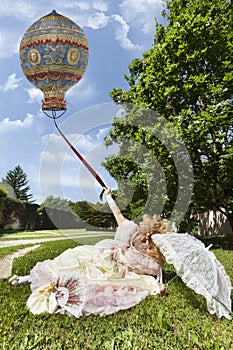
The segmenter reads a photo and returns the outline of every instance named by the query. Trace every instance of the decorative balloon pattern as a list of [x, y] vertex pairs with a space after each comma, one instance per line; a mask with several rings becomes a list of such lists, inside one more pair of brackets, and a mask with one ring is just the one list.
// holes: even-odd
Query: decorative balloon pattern
[[78, 25], [68, 18], [58, 13], [54, 10], [49, 14], [38, 19], [35, 23], [31, 25], [25, 33], [20, 43], [20, 59], [22, 69], [27, 79], [44, 93], [44, 100], [42, 106], [42, 110], [50, 110], [57, 111], [66, 110], [65, 93], [81, 79], [85, 72], [88, 62], [88, 43], [85, 35], [83, 31]]

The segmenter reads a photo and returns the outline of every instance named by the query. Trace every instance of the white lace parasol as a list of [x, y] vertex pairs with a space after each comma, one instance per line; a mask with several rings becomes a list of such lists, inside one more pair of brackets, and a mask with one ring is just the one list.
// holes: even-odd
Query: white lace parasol
[[202, 295], [206, 298], [208, 311], [212, 314], [216, 313], [219, 318], [223, 316], [230, 320], [231, 320], [231, 292], [232, 288], [229, 276], [227, 274], [222, 264], [218, 261], [213, 253], [209, 251], [201, 241], [194, 237], [186, 233], [169, 233], [164, 235], [156, 234], [152, 236], [154, 242], [165, 257], [167, 263], [174, 265], [177, 275], [182, 279], [185, 284], [197, 293]]

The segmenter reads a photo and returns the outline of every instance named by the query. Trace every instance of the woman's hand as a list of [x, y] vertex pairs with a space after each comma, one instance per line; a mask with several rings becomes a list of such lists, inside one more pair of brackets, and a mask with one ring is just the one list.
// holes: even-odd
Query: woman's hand
[[110, 187], [106, 187], [105, 190], [106, 195], [110, 194], [111, 192], [111, 188]]
[[152, 231], [148, 231], [148, 232], [141, 236], [140, 240], [142, 243], [146, 243], [147, 241], [151, 240], [151, 235], [152, 237], [153, 233]]

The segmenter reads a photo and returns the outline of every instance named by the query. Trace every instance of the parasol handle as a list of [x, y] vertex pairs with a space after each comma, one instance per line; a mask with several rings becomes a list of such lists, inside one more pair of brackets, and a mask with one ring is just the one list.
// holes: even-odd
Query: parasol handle
[[89, 171], [96, 179], [103, 188], [103, 189], [100, 194], [100, 196], [99, 196], [101, 200], [103, 199], [104, 189], [107, 187], [103, 181], [93, 168], [91, 166], [77, 150], [66, 137], [60, 129], [57, 124], [55, 118], [53, 118], [54, 122], [55, 125], [58, 131], [63, 138], [72, 150], [85, 166]]

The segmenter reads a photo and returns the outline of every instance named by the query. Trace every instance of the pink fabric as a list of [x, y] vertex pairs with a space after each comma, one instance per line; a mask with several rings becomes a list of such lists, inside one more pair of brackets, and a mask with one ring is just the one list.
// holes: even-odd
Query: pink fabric
[[121, 310], [127, 309], [139, 303], [143, 299], [149, 295], [149, 291], [145, 290], [141, 290], [136, 288], [120, 287], [122, 288], [115, 289], [111, 286], [104, 286], [97, 284], [91, 284], [89, 291], [88, 299], [83, 309], [83, 315], [97, 314], [101, 315], [110, 314], [115, 312]]
[[119, 225], [116, 231], [114, 238], [115, 241], [118, 241], [125, 244], [125, 245], [129, 245], [130, 241], [133, 236], [137, 231], [137, 226], [134, 222], [129, 220], [125, 220], [121, 225]]
[[42, 262], [38, 262], [32, 269], [30, 273], [29, 282], [31, 282], [31, 284], [30, 286], [32, 291], [33, 291], [42, 286], [51, 283], [49, 282], [53, 282], [55, 283], [57, 279], [57, 276], [53, 273], [49, 267], [49, 265], [51, 262], [51, 260], [46, 260]]
[[139, 252], [135, 249], [131, 247], [127, 249], [124, 255], [126, 259], [128, 266], [130, 266], [134, 272], [138, 273], [139, 274], [145, 274], [149, 275], [156, 276], [159, 281], [162, 280], [162, 269], [160, 264], [158, 264], [154, 258], [147, 256]]

